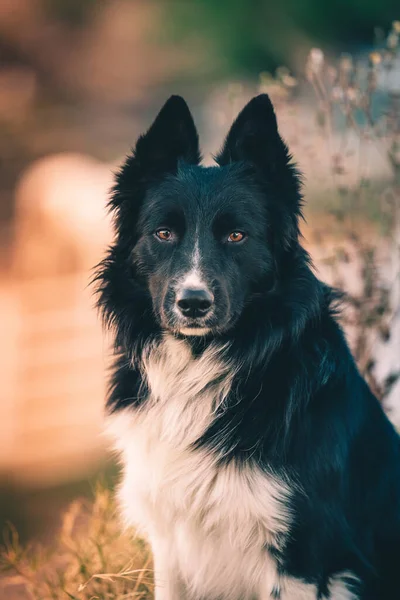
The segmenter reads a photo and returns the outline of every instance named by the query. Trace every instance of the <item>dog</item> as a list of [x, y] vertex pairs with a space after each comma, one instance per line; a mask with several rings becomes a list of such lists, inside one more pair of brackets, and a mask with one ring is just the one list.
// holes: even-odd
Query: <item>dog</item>
[[96, 272], [98, 304], [115, 341], [115, 356], [107, 405], [107, 426], [122, 460], [123, 474], [117, 497], [125, 520], [149, 539], [154, 558], [156, 600], [393, 600], [400, 597], [400, 439], [357, 369], [338, 320], [340, 294], [317, 279], [302, 243], [298, 225], [302, 215], [302, 179], [278, 130], [276, 116], [268, 95], [254, 97], [236, 118], [212, 167], [202, 167], [197, 130], [186, 102], [179, 96], [170, 97], [117, 174], [109, 205], [114, 217], [115, 239]]

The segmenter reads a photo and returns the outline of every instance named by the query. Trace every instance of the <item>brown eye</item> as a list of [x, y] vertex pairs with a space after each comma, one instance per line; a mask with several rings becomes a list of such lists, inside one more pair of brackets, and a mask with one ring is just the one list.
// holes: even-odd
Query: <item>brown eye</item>
[[245, 234], [243, 232], [239, 231], [232, 231], [228, 237], [228, 241], [231, 242], [235, 243], [240, 242], [245, 238]]
[[171, 231], [167, 229], [158, 229], [155, 233], [158, 238], [163, 241], [169, 241], [171, 240], [173, 236]]

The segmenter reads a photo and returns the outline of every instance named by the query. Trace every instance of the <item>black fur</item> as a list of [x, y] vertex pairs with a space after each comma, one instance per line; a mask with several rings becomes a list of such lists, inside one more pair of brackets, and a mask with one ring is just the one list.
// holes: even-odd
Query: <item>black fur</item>
[[[115, 330], [116, 360], [107, 408], [112, 412], [147, 401], [139, 372], [131, 366], [131, 357], [140, 355], [143, 345], [167, 328], [179, 336], [179, 324], [171, 312], [176, 299], [172, 288], [179, 274], [186, 271], [195, 233], [200, 236], [204, 277], [215, 298], [215, 310], [207, 323], [210, 332], [203, 337], [187, 337], [195, 355], [216, 339], [229, 343], [228, 358], [240, 365], [227, 406], [196, 445], [220, 453], [224, 460], [253, 460], [267, 470], [285, 470], [299, 485], [293, 499], [294, 523], [283, 550], [273, 549], [281, 571], [316, 584], [323, 599], [331, 575], [348, 570], [361, 579], [357, 591], [361, 600], [392, 600], [400, 597], [397, 571], [400, 567], [400, 440], [358, 371], [336, 318], [338, 295], [314, 276], [308, 255], [299, 243], [299, 222], [302, 201], [300, 179], [278, 130], [275, 115], [269, 98], [263, 94], [253, 99], [236, 119], [216, 160], [218, 167], [201, 167], [197, 133], [186, 103], [180, 97], [171, 97], [146, 135], [142, 136], [117, 176], [110, 204], [115, 220], [115, 241], [98, 270], [99, 304], [107, 324]], [[167, 227], [176, 233], [174, 242], [161, 242], [153, 236], [157, 227]], [[241, 244], [225, 243], [230, 230], [243, 229], [247, 236]]]

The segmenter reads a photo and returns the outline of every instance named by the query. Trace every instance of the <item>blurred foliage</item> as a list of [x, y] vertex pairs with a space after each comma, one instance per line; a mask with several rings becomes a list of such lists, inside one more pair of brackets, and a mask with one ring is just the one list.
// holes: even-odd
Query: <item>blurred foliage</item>
[[[385, 400], [400, 377], [400, 372], [398, 368], [389, 372], [384, 380], [379, 382], [374, 373], [377, 357], [373, 351], [378, 339], [382, 345], [391, 344], [397, 316], [399, 299], [398, 286], [400, 263], [400, 92], [398, 85], [386, 88], [386, 103], [376, 104], [375, 98], [380, 91], [379, 81], [387, 81], [390, 75], [396, 72], [400, 55], [400, 21], [394, 21], [381, 49], [370, 52], [367, 65], [362, 65], [349, 53], [342, 54], [337, 64], [331, 65], [320, 48], [314, 48], [310, 51], [305, 68], [306, 78], [313, 88], [317, 104], [317, 121], [329, 148], [333, 189], [336, 194], [335, 207], [331, 214], [340, 222], [344, 246], [335, 248], [333, 254], [327, 260], [334, 274], [334, 285], [346, 291], [346, 284], [341, 272], [343, 266], [350, 262], [359, 265], [361, 285], [357, 295], [346, 293], [346, 299], [354, 311], [347, 312], [343, 322], [355, 330], [353, 352], [359, 367], [373, 391], [381, 400]], [[349, 152], [348, 141], [351, 134], [358, 140], [361, 166], [362, 149], [373, 144], [386, 163], [391, 176], [379, 190], [368, 171], [359, 171], [358, 180], [351, 187], [345, 182]], [[364, 239], [360, 232], [359, 214], [371, 216], [372, 205], [378, 209], [376, 213], [389, 249], [388, 263], [392, 268], [392, 273], [389, 281], [383, 279], [376, 239]], [[335, 112], [342, 117], [343, 124], [339, 149], [335, 148], [332, 142], [335, 135]], [[350, 228], [345, 225], [346, 215], [350, 217]], [[375, 103], [377, 111], [372, 110]]]
[[274, 69], [282, 63], [294, 67], [302, 62], [305, 56], [298, 56], [299, 49], [307, 53], [305, 46], [309, 43], [352, 50], [356, 46], [369, 44], [375, 28], [387, 28], [393, 19], [398, 16], [398, 4], [391, 0], [342, 0], [331, 3], [325, 3], [318, 0], [283, 0], [279, 2], [263, 0], [192, 0], [185, 2], [178, 0], [164, 2], [167, 32], [176, 41], [196, 39], [200, 38], [206, 46], [210, 47], [216, 69], [256, 74], [265, 69]]
[[104, 4], [106, 0], [43, 0], [43, 8], [48, 16], [62, 22], [66, 25], [77, 26], [83, 26], [91, 16], [94, 9], [100, 5]]

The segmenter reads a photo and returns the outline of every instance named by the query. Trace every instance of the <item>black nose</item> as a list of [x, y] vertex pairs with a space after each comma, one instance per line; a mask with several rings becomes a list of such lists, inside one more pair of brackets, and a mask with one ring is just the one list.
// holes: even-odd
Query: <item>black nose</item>
[[209, 291], [205, 289], [196, 289], [189, 288], [182, 290], [177, 299], [177, 304], [181, 312], [184, 316], [193, 318], [205, 316], [211, 308], [213, 302], [213, 298]]

